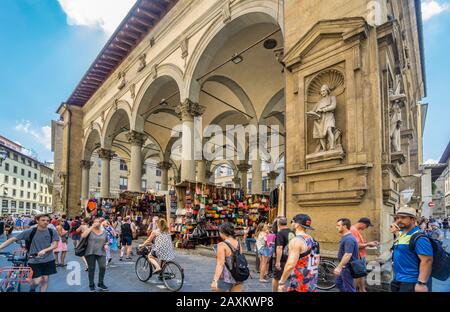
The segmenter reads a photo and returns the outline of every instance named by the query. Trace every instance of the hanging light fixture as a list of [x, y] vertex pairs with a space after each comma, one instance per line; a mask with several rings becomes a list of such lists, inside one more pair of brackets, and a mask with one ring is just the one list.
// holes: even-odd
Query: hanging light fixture
[[243, 60], [243, 59], [242, 55], [238, 54], [234, 54], [232, 57], [232, 62], [236, 64], [238, 64], [242, 62]]

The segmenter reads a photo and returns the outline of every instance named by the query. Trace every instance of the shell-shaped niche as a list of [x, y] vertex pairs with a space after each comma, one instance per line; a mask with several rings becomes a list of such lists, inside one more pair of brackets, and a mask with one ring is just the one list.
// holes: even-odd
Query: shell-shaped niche
[[323, 85], [327, 85], [331, 88], [331, 93], [335, 96], [339, 96], [344, 92], [345, 88], [345, 81], [344, 76], [339, 70], [335, 69], [329, 69], [318, 74], [313, 78], [308, 87], [308, 101], [313, 101], [321, 97], [320, 91]]

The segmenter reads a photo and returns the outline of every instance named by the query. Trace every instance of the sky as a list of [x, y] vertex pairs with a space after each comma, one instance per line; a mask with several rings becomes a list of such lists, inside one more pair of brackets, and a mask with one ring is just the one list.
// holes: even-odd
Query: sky
[[[55, 113], [58, 106], [68, 98], [97, 55], [136, 0], [0, 0], [0, 67], [2, 75], [0, 82], [0, 134], [32, 150], [41, 161], [50, 161], [54, 158], [51, 149], [51, 120], [60, 117]], [[450, 105], [449, 86], [450, 58], [447, 53], [450, 49], [450, 0], [422, 0], [428, 97], [422, 101], [429, 104], [424, 135], [424, 160], [429, 163], [437, 162], [450, 139]]]

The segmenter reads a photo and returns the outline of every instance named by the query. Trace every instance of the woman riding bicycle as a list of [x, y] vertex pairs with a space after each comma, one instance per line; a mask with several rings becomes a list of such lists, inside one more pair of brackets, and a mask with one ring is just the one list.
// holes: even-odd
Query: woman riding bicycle
[[152, 249], [148, 256], [148, 259], [155, 269], [154, 274], [160, 273], [162, 269], [161, 264], [162, 261], [170, 261], [175, 259], [175, 255], [172, 242], [171, 237], [167, 223], [165, 219], [158, 219], [158, 229], [152, 231], [149, 238], [138, 248], [142, 248], [148, 245], [152, 245]]

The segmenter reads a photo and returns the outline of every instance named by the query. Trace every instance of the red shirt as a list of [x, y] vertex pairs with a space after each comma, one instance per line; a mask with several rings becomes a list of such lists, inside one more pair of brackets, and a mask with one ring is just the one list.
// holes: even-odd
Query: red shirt
[[[356, 239], [359, 245], [360, 244], [364, 244], [365, 242], [363, 237], [359, 231], [357, 230], [355, 226], [351, 226], [351, 228], [350, 230], [352, 234]], [[359, 257], [361, 258], [365, 258], [366, 256], [366, 252], [365, 247], [363, 248], [359, 247]]]

